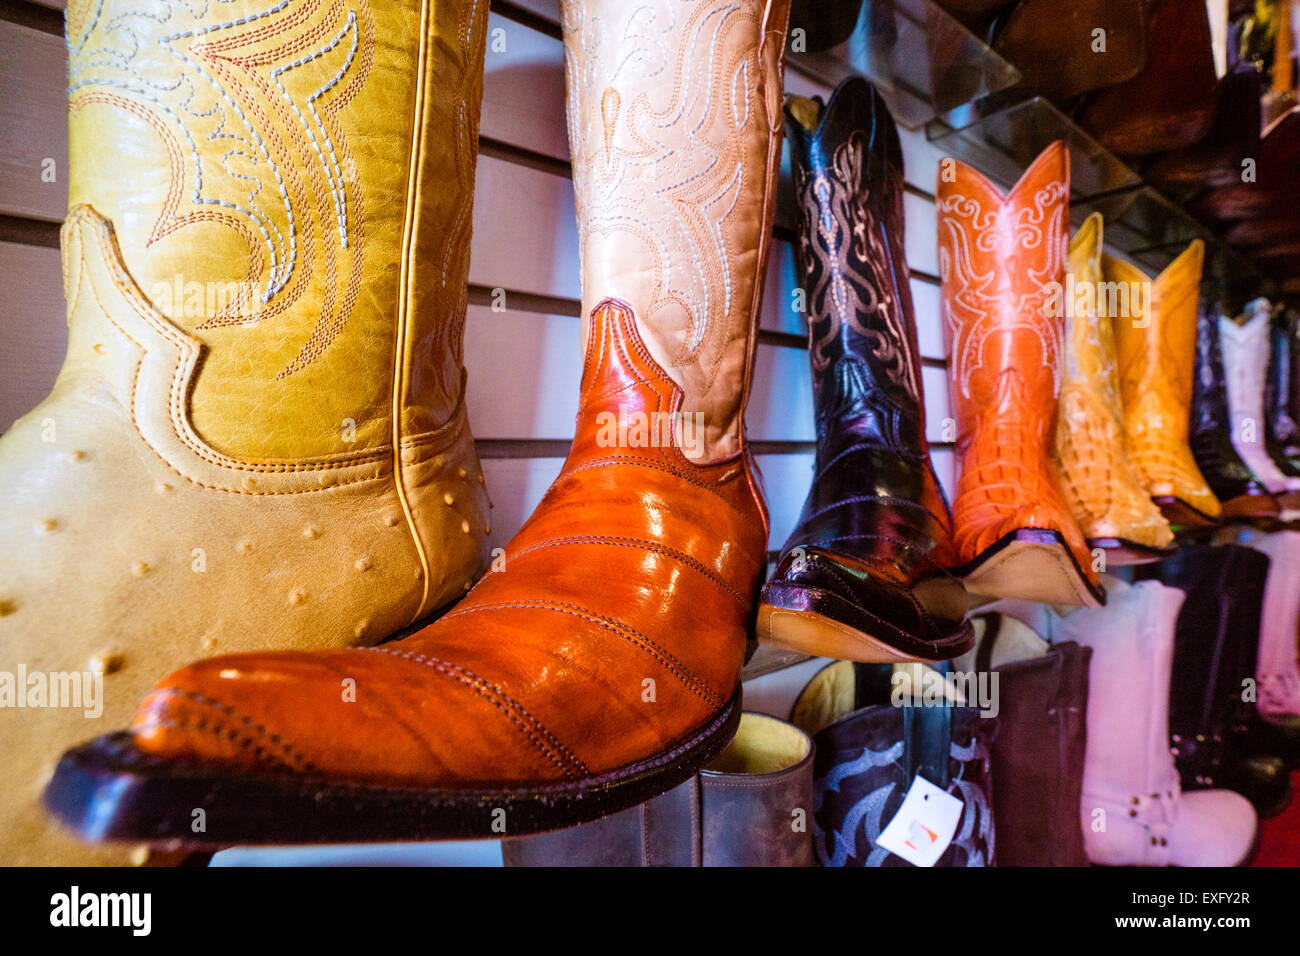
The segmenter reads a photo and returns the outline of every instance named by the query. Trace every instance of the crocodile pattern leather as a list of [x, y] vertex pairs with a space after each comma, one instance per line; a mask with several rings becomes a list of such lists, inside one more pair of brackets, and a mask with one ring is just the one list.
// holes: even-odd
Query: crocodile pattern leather
[[675, 0], [567, 0], [562, 5], [571, 146], [581, 259], [583, 316], [607, 296], [629, 303], [652, 356], [684, 390], [684, 413], [704, 415], [700, 447], [687, 452], [695, 460], [713, 461], [735, 454], [740, 445], [743, 406], [756, 345], [757, 311], [770, 236], [761, 229], [779, 169], [783, 89], [775, 79], [791, 0], [686, 2]]
[[1066, 499], [1084, 534], [1090, 538], [1118, 538], [1153, 547], [1166, 547], [1174, 537], [1165, 518], [1146, 494], [1129, 464], [1123, 426], [1112, 319], [1103, 296], [1098, 295], [1101, 274], [1102, 220], [1100, 214], [1092, 213], [1069, 243], [1069, 272], [1074, 290], [1084, 291], [1066, 304], [1065, 356], [1055, 445], [1056, 461]]
[[1221, 505], [1199, 471], [1188, 444], [1190, 408], [1198, 310], [1198, 293], [1204, 249], [1202, 240], [1195, 240], [1154, 281], [1134, 265], [1103, 255], [1103, 274], [1106, 282], [1123, 283], [1130, 291], [1131, 316], [1113, 321], [1119, 366], [1121, 397], [1129, 458], [1147, 493], [1153, 497], [1173, 496], [1212, 518], [1220, 515]]
[[[685, 390], [655, 359], [640, 330], [651, 329], [668, 342], [682, 313], [673, 308], [642, 315], [626, 301], [599, 302], [587, 320], [577, 435], [562, 471], [491, 573], [450, 613], [411, 637], [373, 649], [251, 655], [201, 663], [170, 676], [142, 705], [134, 725], [138, 746], [147, 752], [251, 768], [277, 768], [437, 788], [575, 782], [660, 755], [725, 709], [737, 686], [768, 536], [768, 520], [748, 450], [706, 465], [686, 458], [675, 426], [687, 405]], [[612, 143], [622, 139], [614, 116], [644, 116], [654, 102], [672, 103], [685, 87], [723, 75], [734, 101], [736, 182], [747, 184], [734, 209], [753, 210], [756, 192], [765, 208], [730, 219], [731, 202], [691, 208], [727, 233], [735, 259], [756, 266], [771, 226], [773, 192], [767, 162], [779, 152], [780, 127], [763, 107], [780, 88], [786, 4], [708, 0], [637, 4], [643, 14], [626, 33], [612, 31], [628, 6], [572, 0], [563, 4], [572, 130], [604, 120]], [[664, 188], [676, 181], [676, 160], [647, 145], [655, 161], [600, 202], [594, 193], [610, 187], [595, 174], [576, 180], [587, 229], [582, 255], [602, 260], [586, 272], [587, 294], [598, 284], [626, 284], [637, 298], [675, 279], [662, 258], [624, 258], [612, 232], [608, 250], [595, 241], [594, 214], [602, 208], [620, 208], [647, 220], [662, 200], [643, 187], [662, 163]], [[644, 82], [595, 99], [584, 84], [597, 65], [588, 44], [602, 36], [598, 63], [625, 62], [620, 81], [636, 76]], [[674, 109], [660, 119], [659, 139], [686, 147], [699, 116]], [[719, 354], [697, 369], [734, 390], [724, 404], [743, 407], [743, 381]], [[710, 299], [709, 322], [756, 316], [756, 305], [732, 287], [732, 312]], [[628, 429], [624, 438], [612, 422], [653, 418], [675, 425], [653, 438]], [[666, 53], [685, 85], [674, 90], [645, 57]], [[672, 24], [694, 26], [665, 36], [679, 46], [647, 45], [646, 36]], [[357, 701], [340, 703], [340, 674], [356, 678]], [[724, 337], [751, 340], [755, 330], [747, 324]], [[719, 46], [699, 48], [700, 31], [707, 27]], [[757, 299], [762, 275], [753, 273], [745, 294]], [[232, 738], [211, 733], [218, 724], [240, 730]], [[575, 133], [575, 159], [587, 140]], [[609, 271], [616, 258], [626, 275]]]
[[1268, 453], [1264, 394], [1270, 354], [1271, 308], [1267, 299], [1256, 299], [1246, 305], [1244, 315], [1237, 321], [1224, 317], [1219, 318], [1219, 332], [1222, 346], [1233, 446], [1244, 461], [1273, 494], [1300, 493], [1300, 476], [1288, 475]]
[[[957, 429], [958, 486], [953, 511], [958, 561], [969, 562], [1010, 532], [1030, 527], [1061, 532], [1080, 567], [1092, 567], [1085, 540], [1067, 506], [1051, 460], [1062, 365], [1063, 317], [1048, 306], [1049, 284], [1064, 285], [1068, 214], [1069, 153], [1058, 141], [1045, 149], [1006, 196], [974, 169], [956, 160], [942, 160], [937, 183], [938, 242], [944, 323], [950, 339], [949, 379]], [[1095, 572], [1087, 570], [1089, 582], [1096, 584]]]
[[[68, 356], [50, 396], [0, 438], [0, 672], [103, 672], [103, 726], [126, 725], [140, 699], [159, 678], [199, 656], [267, 648], [322, 648], [378, 642], [463, 594], [486, 561], [488, 499], [464, 411], [460, 348], [487, 3], [482, 1], [254, 0], [147, 5], [121, 0], [69, 4], [71, 209], [62, 234], [69, 324]], [[61, 750], [93, 734], [80, 710], [0, 708], [9, 771], [0, 787], [0, 861], [10, 863], [124, 862], [124, 848], [82, 847], [53, 829], [38, 800]]]
[[[834, 595], [878, 621], [872, 636], [904, 632], [902, 651], [934, 658], [945, 655], [939, 644], [961, 629], [961, 621], [936, 619], [908, 589], [921, 579], [941, 575], [955, 563], [948, 507], [930, 460], [921, 390], [921, 365], [903, 246], [903, 160], [897, 131], [882, 99], [866, 80], [854, 77], [839, 85], [813, 131], [788, 114], [789, 141], [801, 215], [797, 256], [808, 298], [809, 339], [817, 434], [817, 454], [812, 484], [797, 525], [786, 541], [776, 570], [764, 592], [764, 601], [777, 600], [773, 587]], [[812, 608], [823, 615], [833, 613], [822, 601]]]
[[1189, 443], [1199, 469], [1214, 493], [1229, 511], [1228, 503], [1238, 499], [1268, 499], [1268, 490], [1241, 458], [1232, 444], [1232, 426], [1228, 411], [1226, 384], [1219, 338], [1219, 322], [1224, 310], [1218, 302], [1204, 310], [1198, 321], [1194, 386], [1189, 432]]

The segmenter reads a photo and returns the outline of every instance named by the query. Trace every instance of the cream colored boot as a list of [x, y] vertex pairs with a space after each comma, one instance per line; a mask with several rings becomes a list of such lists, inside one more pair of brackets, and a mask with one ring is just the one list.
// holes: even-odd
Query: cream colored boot
[[120, 0], [69, 3], [71, 194], [62, 247], [70, 332], [67, 359], [50, 396], [0, 440], [0, 698], [12, 691], [0, 715], [7, 765], [0, 791], [0, 864], [124, 861], [123, 849], [85, 847], [53, 829], [38, 806], [39, 796], [63, 749], [128, 722], [138, 701], [160, 677], [199, 656], [263, 648], [316, 648], [378, 642], [464, 593], [486, 559], [487, 498], [464, 410], [461, 353], [487, 0], [280, 0], [162, 5], [147, 17]]

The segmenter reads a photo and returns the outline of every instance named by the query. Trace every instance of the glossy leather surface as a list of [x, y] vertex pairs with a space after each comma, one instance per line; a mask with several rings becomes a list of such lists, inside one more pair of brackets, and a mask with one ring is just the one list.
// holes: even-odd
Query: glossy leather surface
[[1234, 448], [1250, 468], [1274, 495], [1300, 496], [1300, 470], [1293, 473], [1288, 462], [1275, 460], [1269, 453], [1264, 397], [1270, 357], [1272, 317], [1270, 303], [1265, 299], [1256, 299], [1246, 305], [1243, 315], [1236, 320], [1221, 316], [1218, 322], [1226, 379], [1228, 406], [1232, 426], [1231, 435]]
[[[745, 713], [734, 741], [714, 763], [683, 785], [644, 804], [574, 828], [503, 841], [503, 856], [507, 866], [740, 866], [779, 867], [815, 865], [810, 817], [813, 805], [813, 748], [811, 740], [796, 728], [767, 714]], [[752, 740], [761, 734], [770, 739]]]
[[1152, 547], [1166, 547], [1174, 538], [1166, 519], [1150, 500], [1129, 463], [1120, 397], [1115, 343], [1109, 304], [1100, 293], [1103, 223], [1099, 214], [1091, 214], [1070, 242], [1068, 258], [1074, 289], [1086, 291], [1066, 304], [1065, 350], [1054, 456], [1067, 502], [1086, 538], [1118, 538]]
[[801, 214], [797, 252], [802, 282], [808, 293], [808, 314], [817, 443], [813, 481], [798, 522], [785, 544], [778, 565], [764, 592], [764, 601], [835, 617], [840, 600], [871, 620], [871, 633], [910, 655], [946, 656], [942, 645], [963, 629], [962, 623], [927, 609], [909, 589], [922, 578], [949, 577], [943, 569], [955, 563], [948, 506], [930, 461], [921, 384], [921, 364], [904, 252], [903, 160], [897, 132], [883, 100], [866, 80], [851, 77], [838, 87], [812, 130], [787, 110], [790, 148]]
[[1211, 303], [1198, 318], [1195, 369], [1189, 433], [1189, 444], [1198, 467], [1211, 489], [1224, 505], [1225, 515], [1244, 509], [1251, 513], [1276, 514], [1278, 509], [1267, 489], [1241, 458], [1232, 444], [1232, 424], [1229, 416], [1226, 384], [1219, 338], [1219, 321], [1224, 309], [1219, 303]]
[[[601, 424], [611, 415], [679, 411], [682, 393], [648, 355], [630, 308], [613, 300], [598, 307], [590, 322], [577, 435], [564, 467], [534, 514], [505, 549], [504, 568], [487, 574], [454, 610], [409, 638], [379, 648], [221, 657], [176, 672], [145, 700], [132, 727], [141, 750], [164, 756], [191, 756], [236, 767], [305, 770], [341, 777], [430, 787], [581, 779], [656, 754], [707, 721], [733, 694], [742, 664], [753, 595], [765, 557], [767, 517], [746, 456], [706, 466], [692, 464], [677, 447], [613, 447], [602, 439]], [[342, 702], [340, 680], [356, 679], [356, 702]], [[236, 740], [211, 731], [226, 724], [241, 731]]]
[[1188, 146], [1203, 138], [1213, 121], [1217, 77], [1211, 44], [1211, 31], [1206, 7], [1195, 0], [1147, 0], [1148, 34], [1146, 63], [1139, 73], [1127, 81], [1092, 94], [1077, 117], [1077, 121], [1105, 147], [1121, 155], [1145, 155]]
[[1153, 280], [1135, 266], [1109, 256], [1103, 256], [1103, 274], [1106, 281], [1126, 283], [1130, 290], [1140, 290], [1137, 296], [1130, 295], [1130, 303], [1138, 302], [1131, 315], [1113, 322], [1119, 363], [1120, 387], [1129, 459], [1148, 494], [1155, 498], [1170, 496], [1186, 503], [1211, 518], [1219, 516], [1222, 507], [1198, 469], [1188, 443], [1198, 312], [1198, 291], [1205, 245], [1197, 239]]
[[[50, 396], [0, 438], [0, 670], [104, 674], [103, 713], [97, 722], [70, 708], [0, 708], [9, 771], [0, 787], [0, 863], [125, 862], [125, 848], [80, 846], [53, 829], [38, 800], [61, 751], [104, 727], [126, 725], [143, 694], [170, 671], [207, 654], [271, 648], [318, 648], [376, 643], [462, 594], [485, 564], [488, 501], [464, 410], [460, 345], [486, 17], [486, 2], [223, 3], [161, 6], [142, 16], [134, 4], [73, 2], [69, 5], [71, 202], [62, 238], [69, 330], [68, 355]], [[338, 83], [309, 98], [337, 73]]]
[[683, 390], [683, 412], [703, 415], [698, 445], [685, 450], [694, 461], [716, 461], [735, 455], [740, 449], [743, 413], [757, 338], [757, 318], [770, 234], [764, 227], [779, 174], [783, 91], [779, 73], [790, 0], [689, 0], [685, 3], [629, 3], [624, 0], [564, 0], [561, 17], [565, 39], [569, 129], [582, 269], [582, 315], [610, 296], [630, 304], [650, 354]]
[[[1081, 532], [1066, 503], [1052, 461], [1061, 373], [1064, 318], [1048, 307], [1049, 282], [1064, 287], [1068, 218], [1069, 153], [1058, 141], [1040, 155], [1006, 196], [974, 169], [955, 159], [947, 176], [941, 163], [937, 187], [939, 261], [944, 321], [950, 344], [949, 389], [957, 427], [958, 484], [953, 509], [957, 561], [968, 563], [1009, 533], [1028, 527], [1060, 532], [1081, 569], [1090, 569], [1092, 560]], [[1096, 572], [1085, 570], [1089, 583], [1096, 584]]]

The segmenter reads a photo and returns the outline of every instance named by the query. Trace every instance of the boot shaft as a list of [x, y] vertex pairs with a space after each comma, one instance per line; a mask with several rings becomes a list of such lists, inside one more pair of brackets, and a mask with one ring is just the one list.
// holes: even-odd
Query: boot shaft
[[771, 228], [781, 137], [781, 67], [789, 0], [702, 0], [647, 8], [617, 0], [565, 1], [561, 6], [565, 43], [569, 137], [573, 163], [582, 274], [583, 316], [608, 297], [628, 303], [652, 357], [682, 387], [684, 414], [702, 417], [702, 441], [691, 459], [711, 462], [737, 454], [742, 444], [743, 412], [756, 343], [757, 313]]
[[[993, 408], [1000, 423], [1014, 427], [1022, 440], [1041, 448], [1054, 427], [1054, 414], [1043, 414], [1044, 403], [1053, 407], [1059, 391], [1063, 329], [1062, 312], [1049, 306], [1052, 289], [1063, 287], [1068, 223], [1069, 156], [1063, 145], [1057, 142], [1044, 151], [1005, 197], [976, 170], [954, 159], [948, 168], [941, 166], [937, 190], [939, 258], [945, 325], [950, 338], [951, 395], [960, 441], [973, 435], [979, 415]], [[1032, 407], [1035, 414], [1017, 414]]]
[[[793, 172], [801, 217], [797, 259], [807, 298], [813, 390], [820, 437], [833, 419], [872, 418], [871, 431], [912, 449], [925, 440], [924, 405], [921, 396], [921, 365], [904, 250], [903, 157], [896, 127], [880, 94], [860, 77], [842, 83], [817, 118], [786, 110]], [[806, 100], [802, 114], [820, 104]]]
[[1199, 286], [1204, 253], [1204, 243], [1196, 239], [1154, 280], [1135, 266], [1109, 256], [1103, 256], [1103, 279], [1128, 291], [1128, 315], [1117, 317], [1113, 324], [1119, 367], [1121, 393], [1130, 435], [1159, 434], [1164, 442], [1183, 441], [1187, 436], [1196, 343]]
[[195, 6], [170, 5], [156, 15], [135, 15], [119, 0], [72, 0], [67, 14], [70, 104], [70, 203], [90, 206], [112, 223], [127, 271], [152, 306], [203, 347], [202, 366], [188, 401], [195, 429], [210, 446], [229, 454], [278, 460], [328, 455], [389, 446], [404, 436], [432, 431], [452, 419], [462, 394], [461, 347], [487, 4], [482, 0], [399, 0], [393, 3], [244, 0]]

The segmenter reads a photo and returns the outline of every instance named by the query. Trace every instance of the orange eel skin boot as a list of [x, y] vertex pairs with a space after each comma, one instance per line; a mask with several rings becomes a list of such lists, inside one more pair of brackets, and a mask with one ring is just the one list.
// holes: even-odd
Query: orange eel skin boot
[[[143, 702], [129, 732], [97, 739], [66, 755], [46, 795], [47, 807], [87, 840], [130, 838], [198, 844], [331, 842], [519, 835], [577, 824], [642, 802], [682, 783], [724, 748], [740, 719], [739, 677], [768, 538], [768, 518], [742, 431], [782, 133], [781, 61], [789, 3], [775, 0], [690, 0], [651, 16], [621, 0], [566, 0], [563, 5], [569, 113], [583, 270], [585, 359], [576, 437], [561, 474], [506, 550], [504, 570], [490, 572], [453, 611], [411, 637], [374, 648], [233, 655], [200, 662], [170, 675]], [[656, 442], [620, 421], [667, 423]], [[194, 809], [206, 808], [207, 833], [190, 831]]]
[[1105, 602], [1084, 536], [1068, 508], [1052, 461], [1061, 378], [1064, 328], [1062, 311], [1051, 307], [1053, 290], [1063, 288], [1068, 234], [1069, 154], [1059, 140], [1046, 148], [1006, 196], [976, 170], [954, 159], [941, 162], [936, 197], [943, 314], [951, 345], [949, 371], [953, 409], [957, 423], [958, 483], [953, 512], [959, 574], [972, 595], [1094, 607]]

